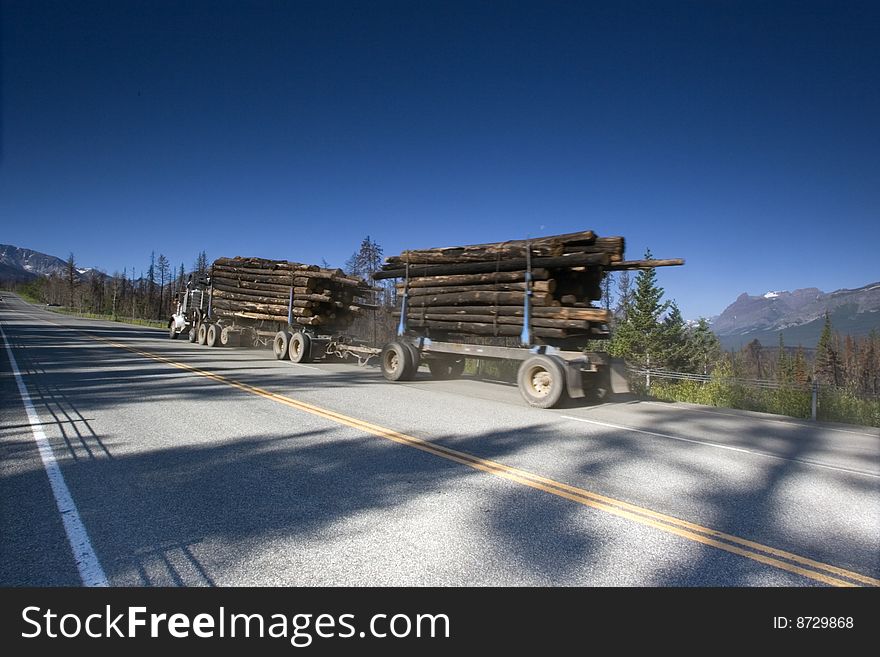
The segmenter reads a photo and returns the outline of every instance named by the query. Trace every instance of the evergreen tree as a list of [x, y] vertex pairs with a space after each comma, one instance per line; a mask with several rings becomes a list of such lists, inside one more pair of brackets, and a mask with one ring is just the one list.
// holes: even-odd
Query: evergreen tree
[[159, 277], [160, 285], [159, 303], [160, 315], [164, 314], [166, 308], [165, 301], [165, 292], [166, 282], [168, 283], [169, 293], [172, 286], [171, 281], [169, 277], [170, 273], [170, 262], [164, 254], [160, 254], [157, 263], [157, 269]]
[[708, 321], [704, 318], [700, 318], [688, 336], [690, 361], [691, 370], [698, 373], [708, 374], [711, 366], [718, 361], [721, 355], [721, 345], [717, 337], [712, 331]]
[[[345, 272], [353, 276], [357, 276], [369, 281], [372, 275], [380, 270], [383, 256], [383, 248], [376, 242], [371, 240], [370, 236], [366, 236], [362, 241], [359, 248], [345, 263]], [[394, 305], [396, 298], [396, 289], [392, 280], [377, 282], [382, 289], [378, 296], [377, 302], [384, 305]]]
[[664, 318], [660, 329], [658, 349], [656, 363], [668, 369], [679, 371], [689, 369], [690, 359], [687, 329], [684, 320], [676, 303], [672, 300], [669, 304], [669, 310]]
[[202, 250], [198, 255], [195, 263], [193, 273], [200, 275], [205, 275], [208, 270], [208, 258], [205, 250]]
[[820, 383], [832, 384], [836, 386], [840, 384], [840, 359], [836, 336], [834, 335], [829, 315], [826, 311], [824, 326], [818, 343], [815, 364], [815, 374]]
[[742, 350], [748, 375], [759, 379], [763, 379], [765, 374], [764, 367], [763, 344], [756, 338], [747, 344]]
[[[627, 305], [625, 317], [617, 324], [609, 349], [613, 355], [625, 357], [645, 363], [653, 356], [652, 365], [663, 352], [664, 336], [661, 318], [669, 306], [669, 302], [662, 301], [664, 290], [657, 284], [655, 268], [649, 268], [640, 271], [636, 278], [636, 283], [631, 302]], [[645, 254], [645, 259], [652, 259], [652, 253], [648, 249]]]
[[786, 352], [783, 334], [780, 330], [779, 337], [776, 371], [776, 378], [778, 382], [782, 383], [791, 381], [791, 364]]
[[612, 306], [612, 284], [613, 272], [605, 272], [603, 276], [602, 285], [602, 300], [603, 306], [606, 310], [610, 310]]
[[792, 369], [793, 369], [793, 374], [792, 376], [795, 383], [803, 385], [809, 382], [809, 377], [805, 354], [802, 346], [799, 346], [795, 354], [795, 357]]
[[618, 302], [615, 311], [616, 318], [620, 321], [625, 321], [629, 313], [633, 295], [631, 274], [627, 269], [620, 272], [617, 278], [617, 298]]
[[75, 301], [75, 295], [77, 272], [74, 254], [71, 251], [66, 262], [65, 273], [68, 287], [69, 307], [73, 309]]

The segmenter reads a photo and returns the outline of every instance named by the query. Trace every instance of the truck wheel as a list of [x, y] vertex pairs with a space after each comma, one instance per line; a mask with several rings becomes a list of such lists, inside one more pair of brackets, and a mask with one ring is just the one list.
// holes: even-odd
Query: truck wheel
[[388, 381], [402, 381], [413, 380], [415, 373], [413, 365], [411, 350], [404, 344], [396, 341], [388, 344], [383, 348], [381, 355], [381, 367], [383, 375]]
[[195, 326], [191, 326], [188, 331], [187, 333], [189, 342], [191, 343], [195, 343], [197, 339], [197, 330]]
[[535, 355], [523, 362], [518, 371], [517, 381], [520, 392], [527, 403], [531, 406], [539, 408], [551, 408], [558, 404], [563, 397], [565, 389], [565, 375], [564, 368], [557, 358], [545, 355]]
[[290, 339], [288, 349], [288, 354], [291, 361], [295, 363], [306, 363], [311, 361], [311, 347], [312, 349], [311, 338], [306, 334], [298, 331], [293, 333]]
[[177, 338], [178, 334], [174, 323], [173, 321], [169, 323], [169, 338], [173, 340]]
[[207, 325], [204, 323], [200, 323], [198, 327], [197, 334], [197, 340], [196, 340], [199, 345], [205, 345], [207, 340]]
[[234, 346], [238, 343], [239, 334], [227, 326], [223, 328], [220, 334], [220, 341], [221, 345], [226, 346]]
[[206, 342], [208, 347], [214, 347], [219, 346], [220, 342], [220, 335], [221, 331], [220, 327], [216, 324], [210, 324], [207, 329]]
[[407, 340], [402, 343], [410, 350], [413, 366], [413, 373], [417, 372], [421, 363], [421, 353], [420, 349]]
[[430, 371], [434, 379], [442, 380], [455, 379], [460, 377], [464, 370], [465, 362], [464, 358], [454, 359], [456, 358], [438, 358], [432, 359], [427, 362]]
[[287, 357], [290, 335], [290, 334], [285, 331], [279, 331], [275, 336], [273, 340], [273, 351], [276, 359], [281, 360]]

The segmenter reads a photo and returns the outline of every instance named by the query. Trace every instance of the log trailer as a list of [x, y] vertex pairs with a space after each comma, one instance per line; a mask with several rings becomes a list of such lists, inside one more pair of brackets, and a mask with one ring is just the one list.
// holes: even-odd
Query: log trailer
[[[610, 311], [591, 305], [602, 296], [602, 284], [609, 271], [642, 269], [683, 264], [683, 259], [624, 261], [622, 237], [599, 238], [591, 231], [533, 239], [410, 251], [389, 258], [373, 280], [403, 279], [397, 286], [400, 302], [397, 338], [382, 348], [379, 367], [388, 381], [411, 381], [423, 361], [436, 378], [454, 378], [463, 374], [465, 359], [518, 361], [517, 384], [524, 401], [535, 408], [553, 408], [567, 397], [608, 399], [612, 394], [630, 392], [624, 362], [588, 348], [590, 342], [609, 338]], [[490, 337], [476, 345], [472, 336]], [[513, 338], [519, 346], [508, 346]]]

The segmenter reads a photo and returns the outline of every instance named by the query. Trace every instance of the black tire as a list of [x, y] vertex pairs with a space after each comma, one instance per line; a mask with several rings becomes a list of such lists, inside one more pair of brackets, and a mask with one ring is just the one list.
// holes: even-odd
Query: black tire
[[413, 365], [413, 371], [414, 375], [418, 370], [420, 366], [421, 362], [421, 353], [420, 349], [410, 342], [405, 340], [403, 343], [410, 351], [411, 356]]
[[411, 350], [403, 343], [396, 341], [388, 344], [382, 349], [380, 365], [383, 375], [388, 381], [404, 381], [413, 380], [415, 373], [413, 365]]
[[178, 335], [174, 322], [173, 321], [169, 323], [169, 338], [172, 340], [177, 339]]
[[551, 408], [555, 406], [563, 399], [566, 387], [565, 373], [564, 366], [558, 358], [545, 355], [535, 355], [523, 362], [518, 371], [517, 382], [520, 392], [527, 403], [531, 406], [539, 408]]
[[275, 336], [273, 340], [273, 351], [276, 359], [281, 360], [287, 358], [288, 349], [290, 337], [290, 334], [285, 331], [279, 331]]
[[195, 343], [197, 339], [197, 330], [195, 326], [191, 326], [188, 331], [187, 335], [190, 343]]
[[306, 363], [311, 362], [312, 341], [309, 335], [298, 331], [293, 333], [289, 340], [288, 353], [289, 359], [295, 363]]
[[205, 345], [207, 340], [207, 325], [204, 323], [199, 323], [197, 331], [197, 336], [196, 340], [199, 345]]
[[215, 324], [210, 324], [207, 329], [206, 339], [206, 343], [208, 347], [215, 347], [220, 346], [220, 337], [221, 329], [219, 325]]
[[442, 357], [432, 359], [427, 362], [431, 374], [434, 379], [441, 380], [457, 379], [462, 375], [465, 365], [465, 358], [456, 358]]
[[224, 346], [236, 346], [238, 343], [239, 334], [227, 326], [223, 328], [220, 334], [220, 344]]

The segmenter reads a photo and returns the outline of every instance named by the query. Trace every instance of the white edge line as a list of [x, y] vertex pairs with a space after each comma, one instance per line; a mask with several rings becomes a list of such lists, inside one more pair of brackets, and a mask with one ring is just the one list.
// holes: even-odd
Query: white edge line
[[[820, 428], [824, 431], [830, 431], [874, 438], [880, 437], [880, 433], [876, 434], [867, 432], [833, 427], [823, 425], [809, 424], [804, 421], [799, 421], [795, 418], [790, 420], [753, 416], [755, 415], [743, 415], [735, 413], [722, 412], [721, 407], [703, 408], [695, 408], [691, 405], [682, 405], [678, 402], [678, 407], [687, 410], [704, 413], [728, 417], [742, 417], [767, 422], [805, 428]], [[647, 400], [642, 402], [655, 405], [668, 407], [668, 403]]]
[[854, 469], [830, 465], [807, 459], [785, 457], [752, 450], [676, 436], [593, 420], [566, 415], [560, 415], [565, 419], [616, 429], [643, 434], [731, 451], [749, 454], [755, 456], [798, 463], [842, 472], [875, 478], [880, 478], [880, 474]]
[[0, 331], [23, 404], [26, 411], [29, 423], [60, 514], [68, 541], [83, 585], [87, 587], [109, 587], [107, 578], [90, 541], [89, 537], [63, 476], [50, 443], [41, 426], [41, 422], [28, 393], [8, 340], [1, 326]]

